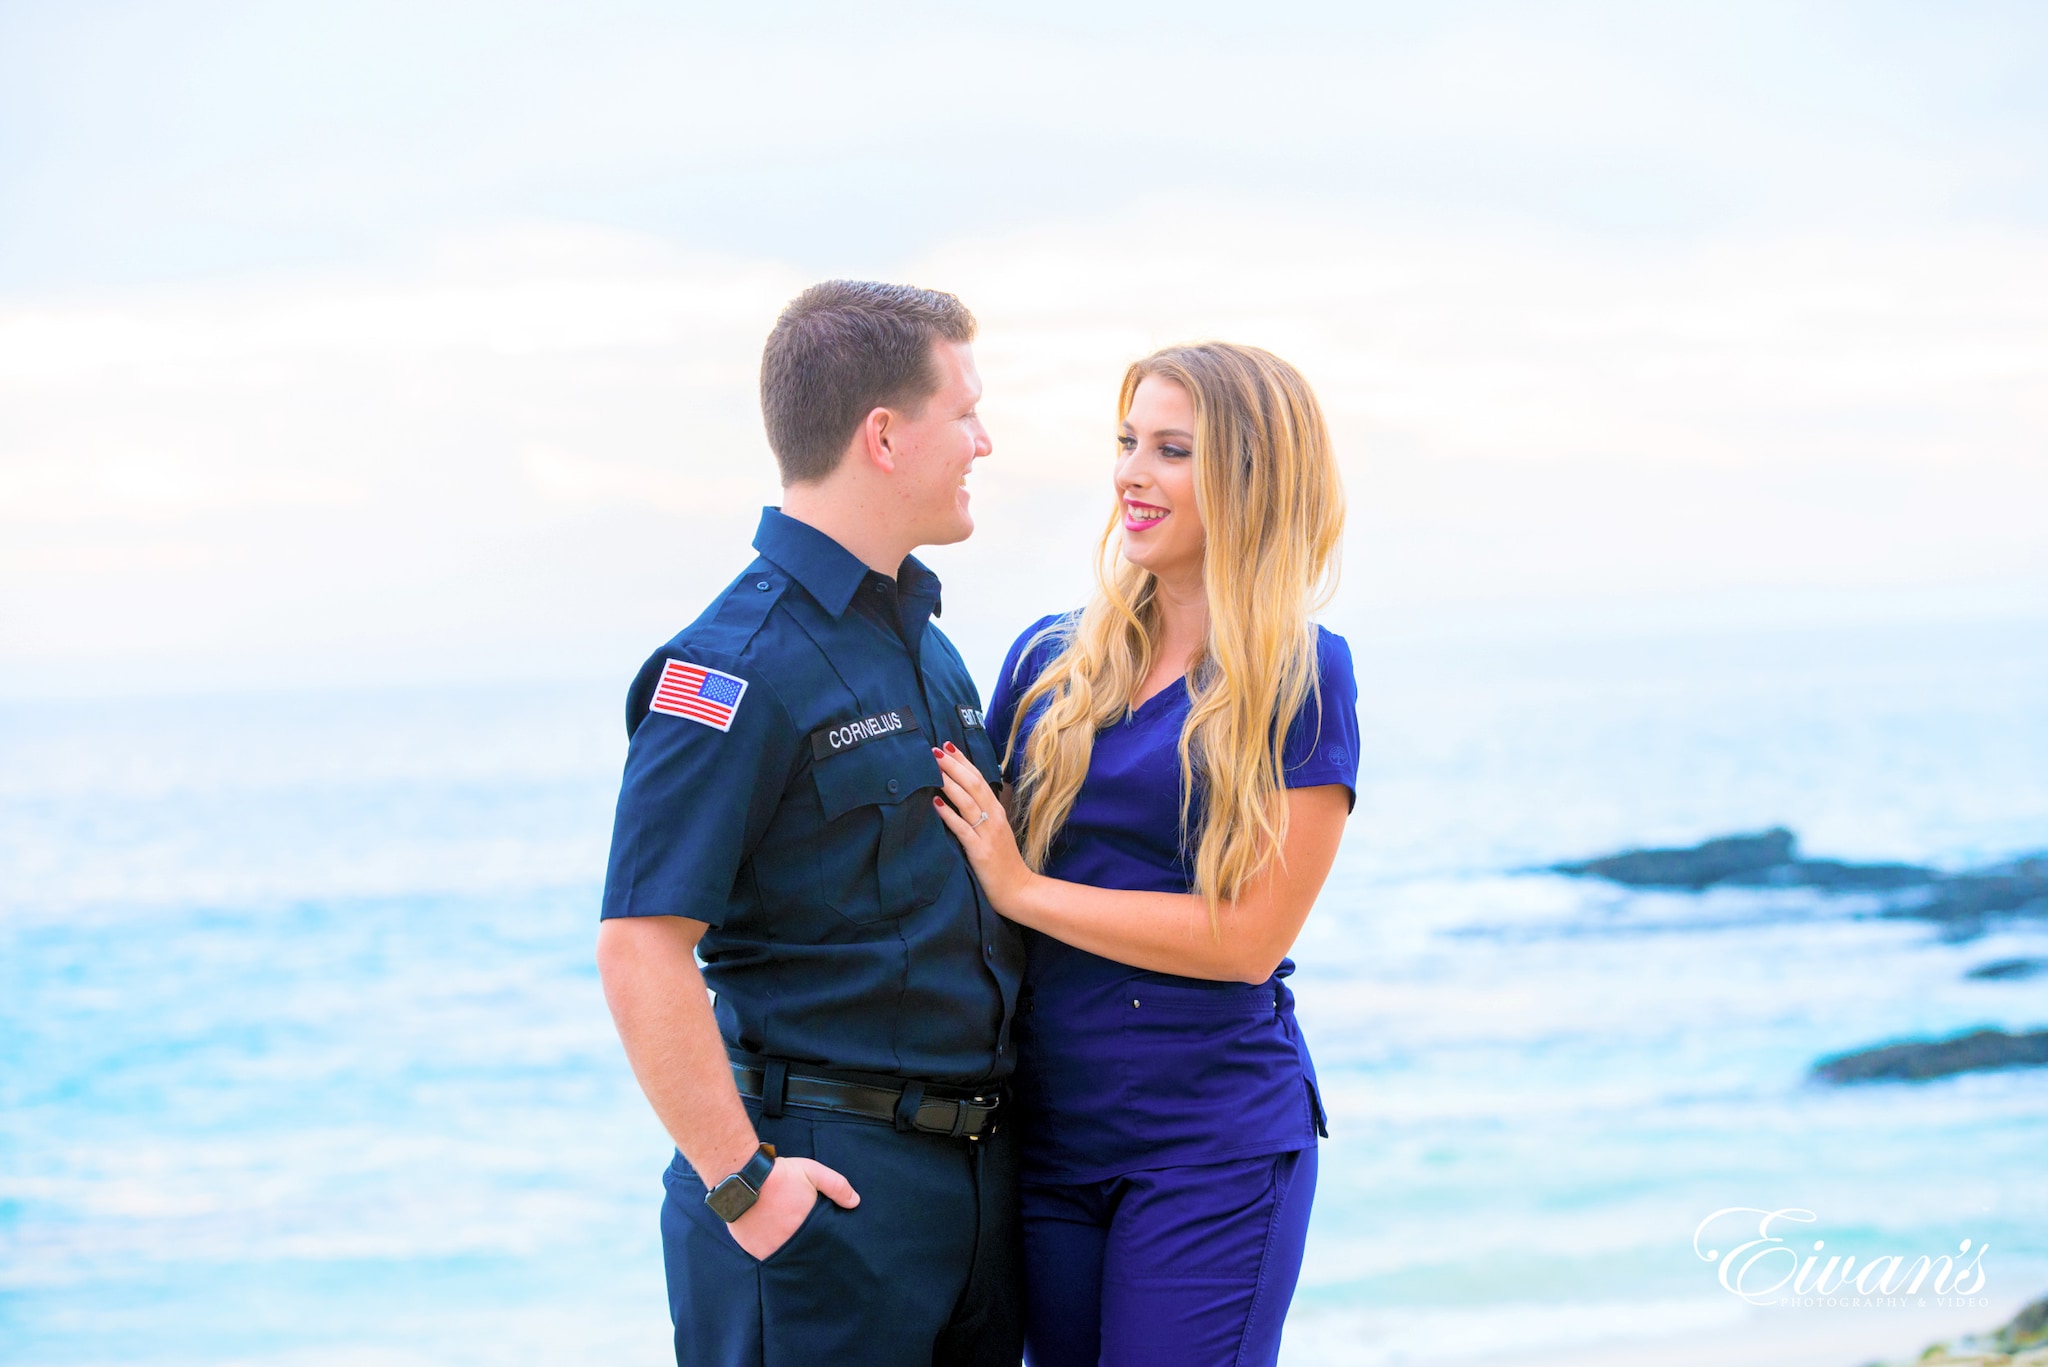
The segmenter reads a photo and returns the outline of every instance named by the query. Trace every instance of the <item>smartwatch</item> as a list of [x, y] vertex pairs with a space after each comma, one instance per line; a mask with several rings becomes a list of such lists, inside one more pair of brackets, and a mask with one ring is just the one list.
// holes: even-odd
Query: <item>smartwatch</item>
[[728, 1176], [707, 1192], [704, 1198], [705, 1204], [727, 1224], [734, 1222], [747, 1212], [757, 1201], [761, 1190], [772, 1168], [776, 1156], [774, 1146], [764, 1142], [740, 1170]]

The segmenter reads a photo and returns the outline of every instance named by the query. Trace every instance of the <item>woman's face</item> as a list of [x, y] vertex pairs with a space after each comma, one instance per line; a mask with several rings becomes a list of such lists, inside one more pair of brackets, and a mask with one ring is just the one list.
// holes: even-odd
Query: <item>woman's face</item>
[[1140, 382], [1118, 435], [1119, 456], [1115, 468], [1115, 484], [1122, 506], [1123, 553], [1126, 559], [1167, 580], [1200, 576], [1206, 538], [1195, 500], [1193, 458], [1195, 419], [1192, 401], [1182, 385], [1160, 376], [1147, 376]]

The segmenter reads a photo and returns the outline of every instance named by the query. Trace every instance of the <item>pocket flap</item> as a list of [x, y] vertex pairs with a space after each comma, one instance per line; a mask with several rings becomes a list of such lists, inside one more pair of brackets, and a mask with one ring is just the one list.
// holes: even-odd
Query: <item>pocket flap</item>
[[832, 821], [861, 806], [896, 804], [925, 791], [938, 789], [940, 781], [938, 766], [922, 733], [907, 732], [814, 762], [813, 772], [825, 819]]

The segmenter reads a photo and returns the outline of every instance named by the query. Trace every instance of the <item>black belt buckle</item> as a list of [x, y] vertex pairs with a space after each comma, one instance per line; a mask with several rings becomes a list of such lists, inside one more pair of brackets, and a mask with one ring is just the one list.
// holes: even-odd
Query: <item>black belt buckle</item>
[[[994, 1115], [1001, 1103], [1000, 1094], [955, 1098], [926, 1098], [918, 1109], [921, 1116], [926, 1107], [951, 1106], [951, 1118], [943, 1122], [928, 1122], [913, 1118], [912, 1127], [922, 1132], [939, 1134], [973, 1143], [986, 1138], [994, 1133], [997, 1125]], [[972, 1134], [968, 1130], [969, 1123], [977, 1118], [977, 1111], [982, 1122]]]
[[[966, 1140], [971, 1144], [978, 1144], [995, 1132], [995, 1109], [1001, 1105], [1001, 1094], [969, 1096], [931, 1096], [920, 1082], [910, 1082], [897, 1102], [897, 1129], [910, 1129], [930, 1135], [945, 1135], [950, 1140]], [[966, 1128], [972, 1120], [980, 1122], [972, 1133]]]
[[[764, 1118], [783, 1113], [780, 1105], [860, 1116], [892, 1123], [899, 1132], [917, 1131], [976, 1142], [994, 1133], [997, 1123], [993, 1118], [1003, 1099], [999, 1088], [992, 1094], [952, 1097], [932, 1095], [919, 1080], [887, 1087], [876, 1085], [882, 1078], [867, 1083], [789, 1072], [786, 1060], [733, 1058], [732, 1067], [741, 1097], [761, 1100]], [[970, 1133], [967, 1126], [979, 1120], [977, 1131]]]

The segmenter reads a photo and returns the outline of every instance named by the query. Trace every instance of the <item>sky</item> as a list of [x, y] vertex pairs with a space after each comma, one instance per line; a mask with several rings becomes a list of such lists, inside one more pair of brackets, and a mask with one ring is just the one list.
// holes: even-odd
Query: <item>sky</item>
[[1081, 598], [1107, 503], [1114, 397], [1123, 365], [1157, 344], [1210, 336], [1269, 346], [1304, 369], [1333, 420], [1351, 509], [1338, 629], [1382, 638], [1806, 628], [1844, 620], [2048, 619], [2048, 57], [2048, 11], [2030, 4], [908, 5], [16, 4], [0, 6], [0, 695], [89, 694], [626, 674], [744, 565], [757, 508], [777, 498], [754, 395], [760, 343], [780, 306], [811, 280], [845, 274], [951, 288], [976, 311], [993, 455], [974, 477], [977, 536], [927, 557], [948, 581], [946, 627], [985, 674], [1017, 629]]

